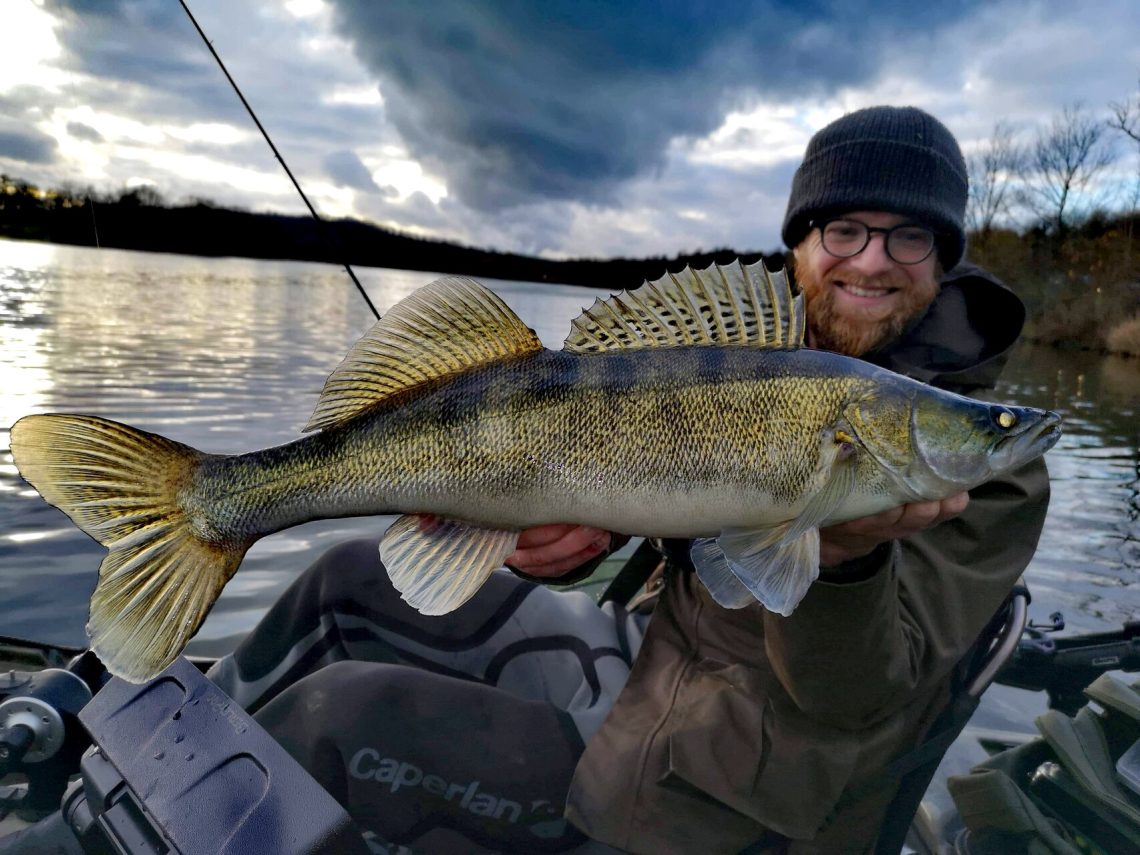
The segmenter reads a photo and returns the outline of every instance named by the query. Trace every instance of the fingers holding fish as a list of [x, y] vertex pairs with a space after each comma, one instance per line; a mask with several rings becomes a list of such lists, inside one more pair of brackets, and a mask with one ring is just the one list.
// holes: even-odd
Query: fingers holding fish
[[543, 578], [556, 578], [578, 567], [609, 548], [612, 536], [609, 532], [595, 527], [575, 525], [553, 524], [527, 529], [520, 535], [516, 550], [506, 559], [506, 564], [531, 576]]
[[965, 491], [942, 500], [939, 504], [940, 506], [940, 515], [936, 522], [941, 522], [955, 517], [964, 512], [969, 503], [969, 493]]
[[820, 563], [822, 567], [834, 567], [847, 561], [866, 556], [882, 543], [907, 537], [957, 516], [965, 510], [969, 501], [969, 493], [964, 491], [944, 499], [904, 504], [873, 515], [852, 520], [820, 530]]
[[931, 527], [961, 514], [969, 503], [969, 492], [962, 492], [944, 499], [909, 504], [902, 507], [902, 513], [895, 527], [901, 532], [897, 537], [905, 537]]

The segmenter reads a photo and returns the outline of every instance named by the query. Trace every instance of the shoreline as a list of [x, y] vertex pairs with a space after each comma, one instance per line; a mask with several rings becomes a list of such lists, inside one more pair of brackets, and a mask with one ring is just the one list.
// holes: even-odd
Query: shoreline
[[[86, 248], [120, 250], [216, 259], [225, 258], [324, 264], [342, 268], [346, 263], [356, 266], [460, 275], [482, 276], [494, 279], [599, 288], [611, 287], [616, 291], [632, 288], [663, 275], [667, 270], [677, 272], [687, 266], [703, 268], [713, 263], [727, 264], [739, 258], [749, 263], [761, 258], [783, 262], [784, 252], [738, 254], [728, 249], [679, 256], [669, 261], [662, 259], [620, 259], [604, 260], [582, 259], [555, 261], [515, 255], [492, 253], [503, 257], [552, 266], [564, 265], [580, 274], [585, 264], [597, 273], [608, 273], [597, 277], [529, 278], [507, 265], [501, 269], [483, 262], [475, 272], [461, 263], [452, 269], [430, 264], [408, 266], [394, 263], [378, 263], [374, 260], [345, 262], [326, 257], [314, 257], [310, 254], [259, 254], [236, 252], [190, 252], [183, 249], [147, 246], [76, 242], [23, 235], [13, 235], [0, 228], [0, 239]], [[1065, 352], [1085, 352], [1137, 361], [1140, 367], [1140, 314], [1122, 321], [1097, 342], [1082, 341], [1071, 338], [1052, 338], [1028, 332], [1020, 337], [1021, 342]], [[623, 278], [636, 266], [649, 271], [637, 280]], [[469, 248], [448, 244], [461, 251]], [[492, 251], [470, 250], [477, 253], [487, 253]]]

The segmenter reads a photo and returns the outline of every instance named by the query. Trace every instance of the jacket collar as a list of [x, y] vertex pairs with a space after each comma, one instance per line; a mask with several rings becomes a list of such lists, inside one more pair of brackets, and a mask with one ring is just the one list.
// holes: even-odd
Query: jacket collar
[[976, 389], [992, 387], [1020, 334], [1025, 320], [1026, 311], [1023, 303], [1010, 289], [990, 273], [964, 261], [944, 276], [939, 294], [925, 313], [904, 335], [884, 348], [867, 354], [864, 360], [934, 385], [966, 393]]

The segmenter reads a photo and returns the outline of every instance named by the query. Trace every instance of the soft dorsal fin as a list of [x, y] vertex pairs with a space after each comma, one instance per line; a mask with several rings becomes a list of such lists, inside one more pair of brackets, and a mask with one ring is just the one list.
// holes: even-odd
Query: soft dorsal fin
[[769, 272], [762, 261], [747, 266], [739, 261], [726, 266], [713, 265], [703, 270], [685, 269], [605, 300], [598, 300], [575, 320], [562, 349], [580, 353], [635, 348], [704, 345], [745, 345], [775, 348], [802, 347], [805, 321], [802, 297], [793, 298], [785, 270]]
[[353, 347], [327, 380], [316, 408], [304, 430], [323, 429], [352, 417], [395, 393], [484, 364], [542, 350], [537, 334], [523, 323], [496, 294], [473, 280], [460, 277], [446, 277], [430, 283], [397, 303]]

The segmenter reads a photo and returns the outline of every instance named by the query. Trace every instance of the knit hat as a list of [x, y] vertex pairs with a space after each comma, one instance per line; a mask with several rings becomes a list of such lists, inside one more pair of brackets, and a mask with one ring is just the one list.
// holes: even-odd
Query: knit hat
[[968, 182], [966, 165], [956, 139], [942, 123], [919, 108], [879, 106], [848, 113], [817, 132], [809, 142], [803, 161], [795, 173], [782, 231], [784, 243], [793, 248], [810, 232], [810, 221], [858, 210], [883, 211], [911, 216], [937, 232], [937, 252], [944, 269], [949, 271], [963, 256], [966, 241], [964, 224]]

